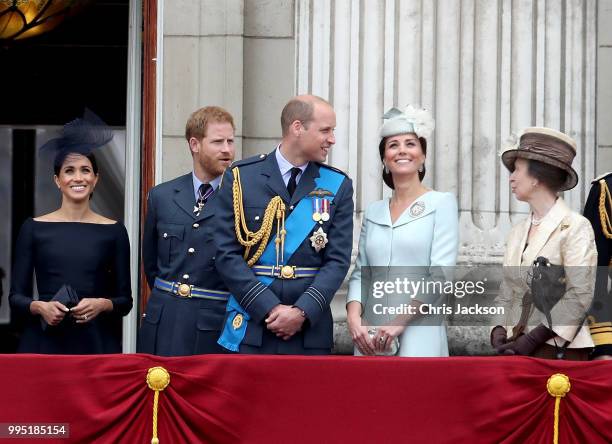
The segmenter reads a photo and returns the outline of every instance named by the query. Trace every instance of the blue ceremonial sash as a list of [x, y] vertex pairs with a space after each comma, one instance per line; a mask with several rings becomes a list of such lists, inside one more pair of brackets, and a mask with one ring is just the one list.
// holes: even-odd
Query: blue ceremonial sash
[[[286, 265], [293, 254], [306, 238], [317, 222], [312, 219], [312, 196], [306, 195], [296, 206], [285, 222], [286, 234], [285, 238], [284, 261]], [[250, 317], [234, 297], [230, 294], [226, 309], [226, 318], [223, 331], [218, 341], [219, 345], [231, 351], [239, 352], [239, 347], [246, 333], [247, 324]], [[324, 196], [325, 200], [333, 201], [344, 178], [343, 174], [324, 167], [319, 167], [319, 177], [315, 179], [315, 189], [319, 188], [330, 191], [332, 195]], [[267, 245], [258, 263], [260, 265], [275, 265], [276, 260], [275, 237]], [[264, 285], [269, 286], [275, 278], [268, 276], [256, 276]], [[238, 314], [242, 316], [242, 322], [236, 327], [234, 320]]]
[[[217, 342], [221, 346], [230, 351], [238, 352], [240, 344], [244, 338], [246, 331], [247, 323], [250, 317], [246, 311], [240, 305], [233, 295], [230, 295], [226, 307], [226, 317], [222, 333]], [[238, 328], [234, 328], [234, 320], [238, 314], [242, 315], [243, 319]], [[258, 276], [259, 279], [266, 276]]]

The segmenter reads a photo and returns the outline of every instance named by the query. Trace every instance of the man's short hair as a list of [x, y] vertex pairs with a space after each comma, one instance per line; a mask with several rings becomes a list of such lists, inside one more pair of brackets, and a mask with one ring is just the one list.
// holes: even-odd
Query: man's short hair
[[308, 124], [313, 120], [314, 108], [315, 103], [321, 103], [331, 105], [324, 99], [317, 96], [298, 96], [290, 100], [283, 109], [281, 115], [281, 121], [282, 135], [284, 136], [288, 133], [290, 125], [297, 120], [301, 122], [306, 129], [308, 128]]
[[192, 113], [189, 118], [186, 125], [185, 134], [186, 140], [188, 141], [193, 137], [200, 140], [206, 136], [206, 131], [209, 123], [230, 123], [235, 132], [235, 126], [233, 118], [231, 114], [223, 108], [216, 106], [206, 106], [208, 107], [201, 108]]

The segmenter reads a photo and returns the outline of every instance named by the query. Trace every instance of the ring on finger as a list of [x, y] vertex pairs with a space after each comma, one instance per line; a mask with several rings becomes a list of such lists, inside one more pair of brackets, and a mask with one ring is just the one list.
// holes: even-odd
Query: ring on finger
[[85, 314], [83, 317], [84, 320], [88, 320], [88, 316]]

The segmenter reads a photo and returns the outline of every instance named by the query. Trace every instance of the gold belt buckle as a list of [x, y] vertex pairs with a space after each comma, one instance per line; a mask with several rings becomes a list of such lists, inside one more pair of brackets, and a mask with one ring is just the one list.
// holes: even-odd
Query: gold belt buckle
[[294, 279], [295, 277], [295, 266], [285, 265], [280, 269], [280, 274], [283, 279]]
[[178, 286], [178, 295], [182, 296], [183, 297], [190, 297], [191, 295], [191, 286], [183, 283]]

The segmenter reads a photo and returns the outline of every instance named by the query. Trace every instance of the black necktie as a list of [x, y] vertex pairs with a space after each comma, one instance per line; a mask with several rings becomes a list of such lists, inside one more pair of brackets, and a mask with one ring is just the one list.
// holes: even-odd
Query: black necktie
[[296, 167], [294, 167], [290, 170], [291, 172], [291, 176], [287, 184], [287, 189], [289, 193], [290, 196], [293, 196], [297, 186], [297, 180], [296, 182], [297, 176], [301, 173], [301, 169]]
[[208, 183], [204, 183], [200, 185], [198, 192], [198, 202], [206, 203], [206, 202], [210, 196], [212, 194], [213, 190], [212, 186]]

